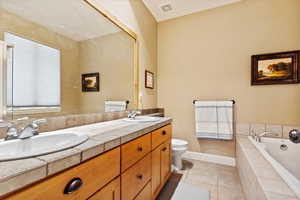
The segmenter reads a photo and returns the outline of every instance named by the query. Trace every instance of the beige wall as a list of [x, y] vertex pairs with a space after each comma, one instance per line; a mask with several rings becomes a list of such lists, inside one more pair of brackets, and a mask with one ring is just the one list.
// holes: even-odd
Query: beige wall
[[20, 36], [43, 44], [61, 50], [61, 97], [62, 113], [70, 113], [76, 111], [79, 104], [78, 96], [80, 91], [80, 79], [78, 75], [79, 73], [79, 43], [75, 41], [54, 32], [44, 27], [26, 20], [8, 12], [3, 9], [0, 9], [0, 40], [4, 40], [4, 32], [9, 32]]
[[134, 75], [133, 50], [134, 40], [125, 32], [122, 31], [117, 33], [111, 34], [96, 38], [80, 42], [80, 73], [89, 73], [100, 72], [100, 92], [82, 92], [80, 96], [80, 113], [100, 112], [104, 112], [104, 100], [110, 100], [119, 101], [130, 100], [129, 109], [133, 107], [134, 85]]
[[159, 87], [158, 94], [158, 106], [164, 107], [167, 115], [174, 118], [174, 133], [175, 137], [186, 139], [190, 142], [190, 150], [225, 155], [234, 155], [234, 145], [230, 142], [197, 140], [194, 135], [195, 131], [193, 106], [192, 99], [214, 100], [236, 99], [236, 118], [238, 122], [300, 125], [300, 85], [250, 86], [250, 79], [251, 55], [256, 54], [285, 51], [300, 49], [300, 11], [300, 0], [244, 0], [238, 3], [198, 13], [159, 23], [158, 28], [158, 83]]
[[155, 81], [155, 90], [144, 88], [144, 77], [145, 69], [149, 70], [155, 73], [155, 79], [157, 76], [157, 23], [151, 14], [147, 9], [141, 0], [98, 0], [107, 10], [119, 20], [133, 30], [138, 36], [140, 46], [139, 59], [139, 64], [140, 70], [139, 74], [141, 91], [143, 94], [142, 100], [142, 104], [143, 108], [152, 108], [157, 107], [157, 89], [156, 78]]

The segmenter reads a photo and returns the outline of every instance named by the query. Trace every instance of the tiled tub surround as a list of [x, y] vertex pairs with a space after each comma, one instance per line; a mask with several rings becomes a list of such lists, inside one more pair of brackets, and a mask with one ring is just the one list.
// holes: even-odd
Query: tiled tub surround
[[62, 130], [54, 131], [56, 133], [62, 133], [64, 132], [78, 134], [84, 134], [89, 136], [89, 140], [86, 142], [76, 147], [63, 151], [34, 158], [4, 162], [0, 162], [0, 197], [14, 191], [24, 187], [59, 172], [78, 164], [88, 159], [96, 156], [102, 153], [154, 130], [171, 123], [172, 119], [170, 118], [161, 118], [160, 121], [139, 123], [135, 122], [127, 122], [121, 119], [117, 120], [81, 126]]
[[268, 162], [249, 139], [248, 137], [239, 137], [237, 140], [237, 166], [241, 181], [244, 191], [245, 195], [248, 200], [299, 200], [295, 194], [292, 190], [274, 169], [270, 162]]
[[[122, 118], [127, 117], [127, 113], [126, 111], [124, 112], [118, 112], [98, 113], [78, 114], [66, 115], [58, 116], [46, 117], [47, 121], [47, 123], [43, 124], [40, 125], [40, 132], [54, 131], [56, 130], [79, 126], [96, 123], [101, 122], [114, 120]], [[164, 109], [160, 108], [155, 108], [151, 109], [144, 109], [140, 110], [142, 115], [147, 115], [164, 116]], [[7, 128], [0, 128], [0, 139], [5, 137]], [[23, 121], [18, 123], [19, 127], [23, 127], [25, 124], [30, 123], [27, 121]], [[43, 118], [45, 117], [38, 116], [35, 118]], [[21, 116], [19, 117], [23, 117], [25, 116]]]
[[289, 131], [293, 129], [299, 129], [300, 131], [300, 125], [298, 126], [282, 125], [264, 124], [260, 124], [242, 123], [236, 123], [236, 134], [239, 138], [239, 136], [243, 137], [244, 136], [248, 136], [253, 132], [258, 135], [264, 132], [265, 131], [272, 132], [278, 134], [277, 138], [289, 138]]

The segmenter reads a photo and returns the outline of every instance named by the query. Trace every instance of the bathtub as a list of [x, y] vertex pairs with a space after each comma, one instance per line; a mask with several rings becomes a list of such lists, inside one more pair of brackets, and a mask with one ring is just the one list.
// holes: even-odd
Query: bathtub
[[[249, 138], [251, 141], [261, 153], [265, 159], [269, 161], [276, 171], [295, 193], [300, 199], [300, 155], [299, 157], [300, 149], [300, 144], [295, 144], [291, 142], [287, 139], [280, 139], [261, 137], [261, 143], [257, 142], [253, 138], [249, 136]], [[283, 144], [287, 145], [288, 149], [284, 151], [279, 147]]]

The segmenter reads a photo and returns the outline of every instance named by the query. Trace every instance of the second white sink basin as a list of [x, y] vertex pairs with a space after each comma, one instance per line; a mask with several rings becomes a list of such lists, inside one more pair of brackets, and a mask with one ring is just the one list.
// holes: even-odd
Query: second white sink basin
[[26, 139], [20, 139], [5, 141], [0, 141], [0, 162], [5, 161], [21, 159], [39, 156], [56, 152], [65, 150], [76, 146], [86, 141], [88, 137], [84, 135], [80, 136], [75, 134], [69, 133], [62, 133], [60, 134], [50, 133], [48, 134], [43, 134]]
[[125, 121], [132, 122], [155, 122], [160, 120], [160, 117], [143, 116], [137, 116], [134, 118], [126, 118], [122, 119]]

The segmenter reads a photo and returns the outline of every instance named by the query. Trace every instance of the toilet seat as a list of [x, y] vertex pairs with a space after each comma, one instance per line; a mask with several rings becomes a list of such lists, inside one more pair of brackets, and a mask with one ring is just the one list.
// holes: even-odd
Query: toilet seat
[[188, 150], [187, 149], [186, 147], [181, 147], [177, 148], [172, 148], [173, 152], [176, 153], [184, 153]]
[[183, 140], [177, 139], [172, 139], [171, 144], [172, 142], [172, 147], [173, 149], [180, 148], [187, 148], [188, 142]]

